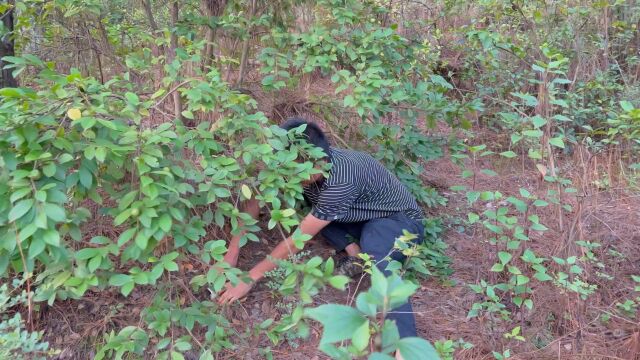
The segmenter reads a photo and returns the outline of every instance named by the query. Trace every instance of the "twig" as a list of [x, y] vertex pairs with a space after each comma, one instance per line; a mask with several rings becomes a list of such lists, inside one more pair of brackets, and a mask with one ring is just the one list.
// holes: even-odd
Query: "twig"
[[23, 250], [22, 251], [22, 246], [19, 233], [15, 224], [15, 222], [13, 222], [14, 231], [16, 235], [16, 239], [23, 266], [23, 272], [26, 280], [27, 286], [27, 295], [28, 317], [28, 322], [30, 327], [30, 331], [34, 331], [33, 324], [32, 314], [33, 310], [32, 297], [31, 288], [31, 284], [30, 277], [31, 279], [31, 274], [27, 272], [27, 265]]
[[169, 91], [157, 102], [151, 107], [157, 109], [158, 106], [170, 95], [184, 85], [195, 79], [187, 79], [189, 80], [184, 80], [184, 81], [175, 86]]

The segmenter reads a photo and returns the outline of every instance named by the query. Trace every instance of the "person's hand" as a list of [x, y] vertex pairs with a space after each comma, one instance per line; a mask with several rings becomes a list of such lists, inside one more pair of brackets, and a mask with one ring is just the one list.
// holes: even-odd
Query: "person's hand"
[[230, 265], [232, 267], [236, 267], [237, 265], [238, 259], [238, 255], [240, 254], [231, 252], [228, 251], [224, 256], [223, 261]]
[[234, 287], [229, 281], [225, 286], [225, 290], [221, 294], [218, 299], [218, 303], [222, 305], [227, 304], [234, 301], [242, 298], [247, 295], [253, 286], [253, 282], [247, 284], [241, 281]]
[[[238, 253], [233, 253], [227, 252], [224, 257], [223, 260], [213, 265], [213, 267], [220, 273], [224, 273], [225, 269], [234, 268], [237, 266], [238, 257]], [[220, 263], [225, 263], [229, 265], [230, 266], [224, 266], [226, 265]]]

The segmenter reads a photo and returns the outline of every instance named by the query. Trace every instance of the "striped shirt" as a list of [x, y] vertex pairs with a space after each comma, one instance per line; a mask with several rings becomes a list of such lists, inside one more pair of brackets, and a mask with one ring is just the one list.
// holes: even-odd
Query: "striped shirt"
[[331, 148], [331, 161], [332, 165], [328, 177], [320, 183], [316, 183], [304, 188], [304, 196], [312, 205], [312, 215], [326, 221], [333, 221], [346, 223], [363, 221], [385, 217], [398, 212], [405, 212], [408, 217], [417, 220], [423, 219], [423, 213], [415, 199], [401, 182], [379, 162], [370, 155], [362, 152], [342, 149]]

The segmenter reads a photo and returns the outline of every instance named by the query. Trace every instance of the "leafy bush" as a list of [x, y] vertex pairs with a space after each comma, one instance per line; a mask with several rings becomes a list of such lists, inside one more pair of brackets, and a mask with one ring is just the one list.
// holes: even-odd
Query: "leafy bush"
[[[305, 310], [305, 316], [315, 320], [323, 324], [323, 334], [318, 348], [333, 358], [340, 359], [349, 359], [353, 356], [360, 357], [369, 354], [368, 359], [391, 359], [396, 350], [407, 360], [416, 360], [439, 359], [437, 352], [426, 340], [416, 337], [400, 338], [395, 324], [388, 320], [380, 320], [392, 309], [408, 301], [408, 297], [414, 293], [418, 286], [408, 281], [401, 279], [396, 273], [386, 278], [375, 266], [371, 268], [371, 288], [367, 291], [357, 295], [355, 308], [344, 305], [332, 304], [327, 304], [314, 308]], [[351, 344], [347, 346], [343, 345], [335, 346], [334, 344], [346, 340], [350, 340]], [[373, 352], [368, 353], [373, 342]]]
[[[41, 341], [42, 336], [42, 332], [30, 332], [25, 329], [24, 323], [20, 312], [14, 310], [18, 305], [27, 305], [27, 294], [24, 290], [18, 295], [14, 294], [24, 282], [15, 281], [11, 289], [7, 284], [0, 285], [0, 312], [2, 316], [0, 319], [0, 357], [7, 359], [11, 358], [16, 359], [46, 359], [48, 355], [54, 353], [49, 350], [49, 343]], [[12, 310], [16, 312], [11, 315]]]

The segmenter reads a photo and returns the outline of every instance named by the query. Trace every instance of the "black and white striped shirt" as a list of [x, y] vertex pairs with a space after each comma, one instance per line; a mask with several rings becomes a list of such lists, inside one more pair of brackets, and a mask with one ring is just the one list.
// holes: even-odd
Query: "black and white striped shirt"
[[320, 184], [313, 184], [304, 188], [304, 196], [312, 204], [312, 214], [317, 218], [328, 221], [346, 222], [356, 222], [385, 217], [398, 212], [405, 212], [408, 217], [417, 220], [423, 219], [423, 214], [415, 199], [401, 182], [379, 162], [370, 155], [362, 152], [342, 149], [331, 148], [331, 161], [332, 165], [328, 177]]

